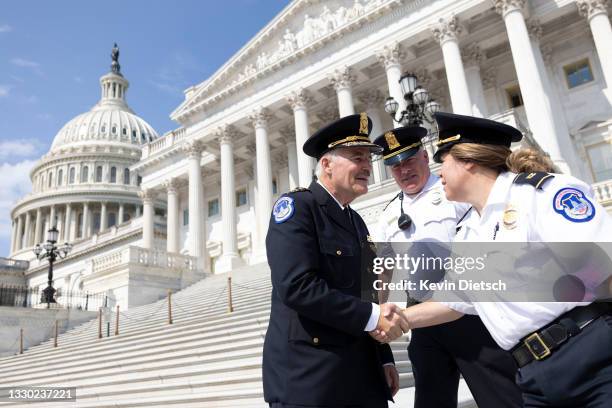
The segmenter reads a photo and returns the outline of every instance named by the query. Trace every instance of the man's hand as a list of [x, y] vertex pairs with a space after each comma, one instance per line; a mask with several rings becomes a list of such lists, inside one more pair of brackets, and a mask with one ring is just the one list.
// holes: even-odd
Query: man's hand
[[384, 366], [383, 365], [386, 380], [390, 390], [392, 397], [398, 392], [400, 386], [399, 379], [399, 374], [394, 364], [389, 364]]
[[410, 329], [407, 318], [402, 313], [401, 308], [391, 303], [387, 303], [380, 306], [380, 315], [376, 329], [369, 334], [377, 340], [383, 342], [387, 342], [392, 341], [400, 337], [402, 334]]

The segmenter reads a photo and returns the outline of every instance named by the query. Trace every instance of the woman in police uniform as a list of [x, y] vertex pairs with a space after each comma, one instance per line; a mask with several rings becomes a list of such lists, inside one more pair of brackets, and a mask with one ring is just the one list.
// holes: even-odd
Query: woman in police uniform
[[[442, 164], [440, 176], [448, 199], [470, 203], [473, 207], [459, 224], [455, 242], [612, 242], [612, 219], [594, 198], [590, 186], [571, 176], [533, 171], [539, 163], [529, 164], [530, 160], [516, 160], [517, 155], [511, 155], [510, 144], [521, 139], [521, 133], [512, 127], [491, 120], [438, 112], [436, 119], [439, 129], [438, 150], [433, 158]], [[609, 407], [612, 400], [612, 320], [610, 304], [602, 302], [476, 302], [469, 298], [461, 302], [428, 302], [405, 309], [404, 313], [413, 328], [424, 327], [454, 320], [465, 314], [478, 314], [496, 342], [511, 353], [519, 366], [516, 381], [522, 391], [525, 407]], [[610, 270], [601, 272], [595, 286], [608, 289], [610, 282]]]

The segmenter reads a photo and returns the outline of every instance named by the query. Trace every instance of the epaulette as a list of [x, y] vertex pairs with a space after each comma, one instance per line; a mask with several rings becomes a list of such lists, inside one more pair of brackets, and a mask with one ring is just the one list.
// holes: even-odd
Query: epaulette
[[386, 205], [383, 209], [382, 211], [384, 212], [391, 203], [396, 199], [401, 196], [403, 192], [401, 191], [400, 190], [399, 194], [395, 195]]
[[513, 183], [518, 185], [527, 184], [532, 186], [537, 189], [542, 189], [545, 182], [555, 177], [554, 175], [546, 172], [532, 172], [528, 173], [526, 172], [524, 173], [520, 173], [514, 178]]
[[288, 193], [305, 192], [309, 192], [311, 191], [307, 188], [301, 187], [296, 187], [288, 192]]

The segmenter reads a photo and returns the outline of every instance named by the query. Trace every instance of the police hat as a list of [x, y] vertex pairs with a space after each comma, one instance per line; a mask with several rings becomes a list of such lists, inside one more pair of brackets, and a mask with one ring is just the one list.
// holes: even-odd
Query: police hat
[[438, 125], [439, 137], [437, 144], [438, 149], [434, 155], [434, 160], [441, 164], [441, 155], [449, 150], [452, 146], [462, 143], [469, 143], [510, 146], [512, 142], [519, 142], [522, 138], [522, 133], [514, 127], [495, 121], [487, 119], [444, 112], [438, 112], [433, 115]]
[[382, 147], [383, 151], [382, 153], [385, 165], [391, 166], [415, 155], [422, 145], [421, 139], [428, 133], [425, 128], [417, 126], [408, 126], [394, 129], [386, 132], [375, 139], [374, 143]]
[[367, 147], [374, 153], [380, 154], [382, 149], [377, 145], [370, 141], [369, 136], [372, 126], [372, 122], [365, 112], [344, 117], [337, 120], [326, 126], [315, 133], [304, 143], [303, 150], [305, 154], [318, 159], [327, 152], [335, 148], [344, 147]]

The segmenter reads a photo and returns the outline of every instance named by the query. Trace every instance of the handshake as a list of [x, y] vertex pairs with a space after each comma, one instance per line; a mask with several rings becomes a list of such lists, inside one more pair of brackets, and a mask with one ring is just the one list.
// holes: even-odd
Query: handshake
[[374, 339], [382, 343], [387, 343], [395, 340], [410, 330], [408, 319], [402, 312], [404, 310], [392, 303], [385, 303], [380, 306], [380, 315], [378, 321], [377, 327], [369, 333]]

